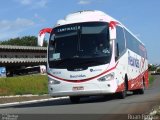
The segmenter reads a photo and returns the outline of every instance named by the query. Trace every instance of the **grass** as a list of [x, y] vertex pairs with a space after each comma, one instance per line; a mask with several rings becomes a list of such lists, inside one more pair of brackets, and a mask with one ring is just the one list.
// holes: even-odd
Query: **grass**
[[[12, 95], [16, 95], [31, 94], [39, 94], [39, 95], [43, 94], [47, 94], [48, 92], [47, 81], [48, 83], [47, 79], [47, 75], [42, 75], [38, 74], [36, 75], [19, 76], [14, 77], [2, 78], [0, 78], [0, 96]], [[151, 85], [153, 83], [154, 79], [155, 79], [153, 75], [149, 75], [149, 84]]]
[[151, 85], [155, 79], [156, 78], [152, 75], [149, 75], [149, 84]]
[[0, 96], [12, 95], [16, 95], [31, 94], [44, 94], [48, 93], [47, 80], [47, 75], [42, 75], [39, 74], [35, 75], [19, 76], [14, 77], [2, 78], [0, 78]]

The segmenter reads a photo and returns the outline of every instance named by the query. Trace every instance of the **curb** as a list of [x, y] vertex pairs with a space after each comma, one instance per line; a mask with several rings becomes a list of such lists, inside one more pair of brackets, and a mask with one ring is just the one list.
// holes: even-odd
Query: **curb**
[[18, 95], [6, 96], [0, 96], [0, 98], [7, 98], [20, 97], [27, 97], [40, 96], [50, 96], [48, 94], [38, 95], [26, 94], [28, 95]]
[[0, 108], [13, 106], [16, 105], [24, 105], [30, 103], [34, 103], [45, 102], [55, 100], [64, 99], [69, 97], [58, 97], [56, 98], [42, 99], [38, 100], [24, 101], [20, 102], [16, 102], [10, 103], [0, 104]]

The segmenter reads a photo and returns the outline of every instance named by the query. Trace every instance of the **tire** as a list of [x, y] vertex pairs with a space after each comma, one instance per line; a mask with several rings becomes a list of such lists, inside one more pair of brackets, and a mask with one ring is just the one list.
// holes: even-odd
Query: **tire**
[[118, 93], [118, 98], [122, 99], [126, 99], [125, 98], [127, 94], [127, 90], [126, 81], [124, 84], [124, 91]]
[[70, 96], [70, 99], [71, 103], [79, 103], [80, 99], [80, 97], [78, 96]]
[[111, 100], [113, 98], [113, 94], [106, 94], [108, 95], [104, 95], [104, 100]]
[[143, 85], [141, 89], [134, 90], [133, 93], [134, 94], [144, 94], [145, 87], [144, 80], [142, 81], [142, 85]]
[[126, 91], [123, 91], [118, 93], [118, 98], [123, 99], [125, 99], [126, 95]]
[[144, 79], [142, 82], [143, 87], [142, 85], [142, 88], [138, 90], [139, 94], [144, 94], [145, 84], [144, 83]]
[[134, 95], [139, 94], [139, 90], [133, 90], [133, 93]]

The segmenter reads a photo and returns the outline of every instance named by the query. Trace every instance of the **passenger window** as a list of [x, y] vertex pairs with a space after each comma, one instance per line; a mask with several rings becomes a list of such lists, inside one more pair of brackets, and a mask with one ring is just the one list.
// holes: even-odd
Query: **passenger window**
[[116, 43], [117, 45], [116, 46], [118, 47], [118, 51], [119, 55], [121, 55], [125, 49], [125, 43], [124, 32], [122, 27], [117, 26], [116, 31], [117, 37], [116, 35], [117, 40], [116, 38]]

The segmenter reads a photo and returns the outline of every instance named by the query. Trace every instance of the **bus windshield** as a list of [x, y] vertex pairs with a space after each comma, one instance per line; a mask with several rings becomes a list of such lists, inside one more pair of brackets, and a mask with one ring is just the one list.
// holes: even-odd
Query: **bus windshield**
[[111, 57], [111, 48], [109, 38], [109, 30], [108, 23], [104, 22], [87, 22], [85, 23], [78, 23], [60, 26], [55, 28], [54, 29], [51, 34], [49, 44], [49, 53], [48, 57], [49, 63], [49, 67], [54, 68], [69, 68], [67, 69], [73, 68], [73, 69], [85, 67], [95, 66], [99, 65], [106, 64], [110, 61]]

